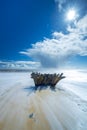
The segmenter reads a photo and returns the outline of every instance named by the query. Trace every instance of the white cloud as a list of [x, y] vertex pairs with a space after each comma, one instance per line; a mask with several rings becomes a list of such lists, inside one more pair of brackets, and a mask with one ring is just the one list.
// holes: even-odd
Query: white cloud
[[30, 48], [25, 51], [22, 51], [19, 53], [24, 54], [33, 58], [39, 62], [41, 63], [42, 67], [57, 67], [61, 65], [61, 64], [65, 65], [65, 61], [69, 58], [76, 55], [85, 56], [87, 56], [87, 23], [86, 25], [87, 19], [87, 15], [86, 15], [75, 24], [74, 28], [70, 26], [67, 29], [67, 34], [65, 34], [61, 32], [55, 32], [53, 33], [53, 37], [50, 39], [44, 39], [43, 41], [35, 43], [36, 44], [32, 44], [32, 48]]
[[35, 69], [39, 68], [40, 65], [39, 62], [27, 61], [16, 61], [6, 62], [0, 61], [0, 69]]

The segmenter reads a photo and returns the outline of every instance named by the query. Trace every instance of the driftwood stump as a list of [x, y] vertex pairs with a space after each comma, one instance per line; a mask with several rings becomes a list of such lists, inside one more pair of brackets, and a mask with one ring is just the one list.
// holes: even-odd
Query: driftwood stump
[[33, 78], [36, 88], [37, 89], [40, 85], [40, 87], [43, 86], [50, 86], [50, 88], [55, 88], [55, 85], [62, 79], [66, 77], [62, 75], [64, 74], [63, 73], [59, 74], [54, 73], [56, 74], [46, 74], [36, 73], [32, 73], [31, 76], [31, 78]]

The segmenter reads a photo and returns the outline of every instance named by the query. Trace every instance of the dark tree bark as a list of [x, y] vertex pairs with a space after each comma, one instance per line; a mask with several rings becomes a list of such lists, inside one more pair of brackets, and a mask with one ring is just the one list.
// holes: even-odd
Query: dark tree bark
[[33, 78], [36, 88], [38, 88], [40, 85], [40, 87], [43, 86], [50, 86], [50, 88], [55, 88], [55, 85], [62, 79], [66, 77], [62, 75], [64, 74], [63, 73], [59, 74], [44, 74], [36, 73], [32, 73], [31, 76], [31, 78]]

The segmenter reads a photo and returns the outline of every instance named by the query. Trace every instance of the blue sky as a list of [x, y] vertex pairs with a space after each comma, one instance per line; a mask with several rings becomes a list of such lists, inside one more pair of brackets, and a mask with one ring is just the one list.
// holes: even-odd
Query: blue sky
[[[73, 68], [73, 66], [77, 68], [80, 67], [86, 67], [87, 63], [87, 0], [36, 0], [17, 0], [13, 1], [9, 0], [10, 1], [2, 0], [4, 1], [0, 1], [0, 61], [1, 67], [13, 67], [18, 66], [19, 68], [21, 63], [25, 67], [32, 66], [32, 63], [36, 67], [40, 64], [41, 67], [46, 68], [56, 68], [62, 66], [62, 67], [66, 65], [72, 68]], [[76, 11], [78, 15], [76, 19], [72, 21], [67, 20], [66, 14], [67, 14], [70, 9], [72, 9], [73, 7]]]

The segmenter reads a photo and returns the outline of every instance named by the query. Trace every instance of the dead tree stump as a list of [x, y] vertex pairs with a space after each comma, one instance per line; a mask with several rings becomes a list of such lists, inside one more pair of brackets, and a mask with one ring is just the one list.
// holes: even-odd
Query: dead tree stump
[[36, 89], [40, 86], [40, 87], [43, 86], [50, 86], [50, 88], [55, 88], [55, 85], [62, 79], [66, 77], [62, 75], [64, 74], [63, 73], [59, 74], [45, 74], [35, 73], [31, 73], [31, 78], [33, 78]]

